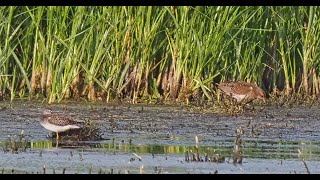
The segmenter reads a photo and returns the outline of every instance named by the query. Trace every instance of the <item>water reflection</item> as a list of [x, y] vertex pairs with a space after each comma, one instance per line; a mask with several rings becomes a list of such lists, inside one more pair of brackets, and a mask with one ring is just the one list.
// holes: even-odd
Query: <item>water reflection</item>
[[[195, 144], [189, 146], [166, 144], [154, 144], [140, 143], [142, 139], [123, 140], [123, 138], [114, 138], [108, 141], [94, 142], [60, 141], [58, 149], [56, 147], [55, 140], [47, 141], [37, 141], [27, 142], [26, 151], [21, 151], [12, 154], [4, 151], [0, 152], [0, 160], [2, 167], [5, 167], [6, 172], [13, 168], [15, 174], [22, 170], [28, 172], [41, 172], [42, 167], [46, 167], [46, 173], [54, 172], [60, 173], [65, 169], [70, 173], [99, 173], [101, 169], [105, 172], [111, 172], [116, 169], [122, 173], [130, 172], [131, 173], [156, 173], [155, 169], [161, 169], [161, 173], [213, 173], [217, 172], [224, 173], [306, 173], [302, 159], [303, 157], [311, 173], [319, 172], [320, 161], [319, 152], [320, 152], [319, 143], [309, 142], [288, 142], [266, 141], [258, 141], [247, 139], [243, 139], [242, 151], [244, 157], [242, 165], [232, 165], [232, 155], [235, 141], [233, 139], [225, 140], [203, 141], [198, 144], [198, 151], [201, 156], [207, 155], [211, 157], [218, 154], [220, 158], [223, 157], [223, 161], [217, 163], [213, 161], [200, 163], [201, 162], [186, 161], [185, 156], [186, 152], [197, 152]], [[0, 144], [2, 148], [8, 143], [3, 140]], [[138, 160], [136, 155], [142, 158], [142, 162]], [[202, 142], [207, 145], [201, 145]], [[298, 150], [301, 152], [300, 156]]]
[[[243, 147], [243, 156], [246, 158], [277, 159], [295, 159], [299, 158], [299, 150], [306, 160], [320, 161], [320, 143], [316, 142], [282, 142], [266, 141], [244, 140]], [[167, 145], [155, 144], [139, 144], [127, 143], [122, 140], [113, 139], [105, 143], [95, 142], [63, 141], [59, 142], [59, 148], [64, 149], [81, 149], [84, 151], [97, 151], [133, 153], [146, 154], [185, 154], [186, 151], [195, 151], [197, 147], [193, 146]], [[198, 146], [200, 154], [220, 154], [226, 156], [232, 156], [234, 144], [233, 140], [223, 140], [219, 141], [215, 141], [212, 146]], [[28, 148], [35, 149], [42, 149], [53, 148], [56, 146], [55, 141], [36, 141], [28, 143]]]

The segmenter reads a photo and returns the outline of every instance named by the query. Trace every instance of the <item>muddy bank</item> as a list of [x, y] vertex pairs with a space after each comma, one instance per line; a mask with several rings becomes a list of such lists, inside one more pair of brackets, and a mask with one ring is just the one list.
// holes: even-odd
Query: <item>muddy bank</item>
[[[33, 169], [26, 169], [30, 172], [41, 172], [42, 166], [46, 164], [50, 171], [57, 170], [61, 173], [63, 168], [58, 165], [62, 163], [76, 163], [79, 169], [69, 169], [69, 173], [88, 173], [91, 166], [95, 174], [99, 172], [99, 165], [103, 166], [106, 173], [116, 169], [128, 170], [133, 173], [139, 173], [141, 164], [145, 173], [155, 173], [154, 168], [162, 168], [162, 172], [173, 173], [177, 172], [186, 173], [214, 173], [216, 169], [221, 173], [259, 173], [263, 172], [306, 173], [305, 169], [298, 153], [298, 149], [308, 153], [304, 156], [314, 173], [320, 173], [316, 169], [319, 165], [319, 145], [318, 140], [320, 132], [319, 123], [320, 112], [318, 106], [307, 107], [299, 106], [280, 108], [270, 106], [263, 108], [258, 106], [256, 111], [243, 113], [236, 116], [220, 113], [216, 113], [210, 108], [200, 109], [181, 106], [139, 105], [124, 104], [120, 105], [97, 103], [80, 103], [72, 102], [55, 105], [45, 105], [38, 102], [16, 101], [10, 107], [6, 104], [1, 104], [0, 117], [0, 141], [5, 142], [9, 136], [13, 137], [23, 131], [29, 143], [25, 153], [14, 155], [4, 152], [1, 167], [20, 167], [16, 170], [22, 171], [31, 166], [27, 160], [37, 157], [38, 161], [32, 164]], [[45, 149], [54, 147], [54, 144], [47, 146], [34, 145], [40, 142], [53, 140], [47, 137], [49, 132], [38, 123], [43, 107], [49, 107], [54, 110], [67, 113], [79, 121], [91, 120], [99, 126], [105, 140], [94, 142], [87, 142], [98, 146], [90, 146], [84, 143], [74, 147], [68, 145], [52, 152]], [[222, 154], [228, 158], [232, 152], [237, 128], [243, 128], [244, 151], [245, 159], [241, 168], [235, 167], [228, 161], [219, 165], [214, 163], [208, 170], [206, 163], [193, 162], [189, 163], [184, 162], [184, 150], [195, 146], [195, 135], [199, 140], [198, 144], [202, 149], [202, 153], [207, 152], [207, 148]], [[135, 158], [135, 162], [130, 162], [133, 152], [140, 153], [140, 155], [149, 160], [142, 163]], [[84, 164], [80, 157], [81, 152], [89, 159], [101, 158], [100, 162], [90, 161]], [[161, 156], [163, 160], [152, 161], [155, 153]], [[74, 156], [69, 155], [71, 150], [79, 158], [73, 162]], [[266, 163], [256, 168], [256, 164]], [[242, 172], [243, 166], [249, 168]], [[281, 169], [274, 168], [276, 163]], [[17, 158], [16, 160], [8, 160], [12, 157]], [[60, 157], [55, 161], [53, 156]], [[58, 156], [54, 152], [65, 155]], [[46, 155], [50, 154], [48, 158], [42, 158]], [[135, 165], [129, 167], [128, 163]], [[67, 160], [64, 156], [70, 156]], [[289, 166], [281, 166], [283, 163]], [[44, 153], [41, 158], [40, 152]], [[21, 158], [26, 160], [22, 163]], [[122, 162], [117, 165], [118, 160]]]
[[320, 111], [318, 106], [307, 107], [303, 106], [299, 106], [287, 108], [266, 107], [260, 111], [249, 112], [233, 116], [221, 113], [212, 113], [210, 109], [200, 111], [180, 106], [170, 106], [140, 105], [121, 105], [90, 103], [68, 103], [56, 105], [45, 105], [35, 102], [23, 102], [19, 101], [13, 103], [11, 108], [7, 105], [2, 104], [2, 107], [7, 107], [0, 110], [0, 120], [1, 122], [0, 135], [1, 140], [7, 135], [14, 134], [23, 130], [30, 136], [31, 140], [38, 140], [42, 139], [46, 132], [38, 123], [43, 107], [49, 107], [57, 111], [64, 112], [80, 121], [91, 120], [98, 124], [105, 136], [120, 136], [135, 135], [139, 136], [144, 135], [160, 135], [192, 137], [196, 135], [210, 137], [217, 139], [235, 136], [235, 129], [241, 126], [244, 130], [243, 137], [250, 138], [258, 138], [261, 140], [274, 140], [293, 141], [300, 140], [317, 141], [320, 131]]

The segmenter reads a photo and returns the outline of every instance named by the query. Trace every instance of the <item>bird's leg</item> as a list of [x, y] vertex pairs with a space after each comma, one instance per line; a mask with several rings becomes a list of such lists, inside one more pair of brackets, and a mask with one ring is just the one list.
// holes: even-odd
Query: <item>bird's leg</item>
[[58, 148], [59, 136], [57, 131], [56, 134], [56, 148]]

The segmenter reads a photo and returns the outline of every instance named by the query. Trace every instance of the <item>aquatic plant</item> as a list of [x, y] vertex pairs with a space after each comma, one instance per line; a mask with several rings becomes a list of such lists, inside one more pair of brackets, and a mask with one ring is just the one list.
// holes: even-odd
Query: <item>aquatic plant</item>
[[319, 74], [319, 52], [317, 48], [320, 42], [319, 37], [320, 23], [318, 7], [304, 7], [232, 6], [199, 7], [183, 6], [147, 7], [124, 6], [120, 7], [74, 6], [57, 7], [53, 6], [46, 7], [9, 6], [0, 8], [0, 42], [0, 92], [11, 100], [18, 97], [38, 98], [43, 96], [50, 103], [57, 102], [69, 98], [84, 98], [91, 101], [100, 100], [129, 99], [133, 104], [143, 100], [177, 100], [187, 102], [199, 99], [212, 100], [215, 95], [213, 82], [224, 80], [239, 80], [254, 81], [269, 93], [280, 90], [289, 95], [293, 93], [302, 93], [308, 95], [318, 95], [320, 87]]
[[22, 129], [21, 133], [13, 136], [8, 136], [7, 140], [4, 143], [4, 147], [2, 147], [3, 151], [5, 152], [9, 152], [9, 151], [15, 154], [19, 153], [20, 152], [25, 152], [28, 145], [27, 136], [25, 135], [23, 130]]

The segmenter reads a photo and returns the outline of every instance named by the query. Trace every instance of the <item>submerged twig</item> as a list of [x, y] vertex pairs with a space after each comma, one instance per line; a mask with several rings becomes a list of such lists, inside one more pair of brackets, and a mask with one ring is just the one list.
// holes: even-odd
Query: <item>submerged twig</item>
[[137, 158], [138, 156], [139, 161], [142, 161], [142, 158], [135, 153], [132, 154], [135, 155]]
[[241, 127], [236, 129], [236, 137], [234, 146], [233, 155], [233, 163], [236, 164], [241, 164], [242, 162], [243, 157], [242, 152], [242, 146], [241, 148], [242, 144], [241, 135], [243, 134], [243, 130]]
[[299, 157], [300, 155], [302, 157], [302, 161], [306, 170], [309, 175], [310, 173], [309, 169], [304, 159], [302, 152], [301, 153], [300, 149], [298, 149]]

